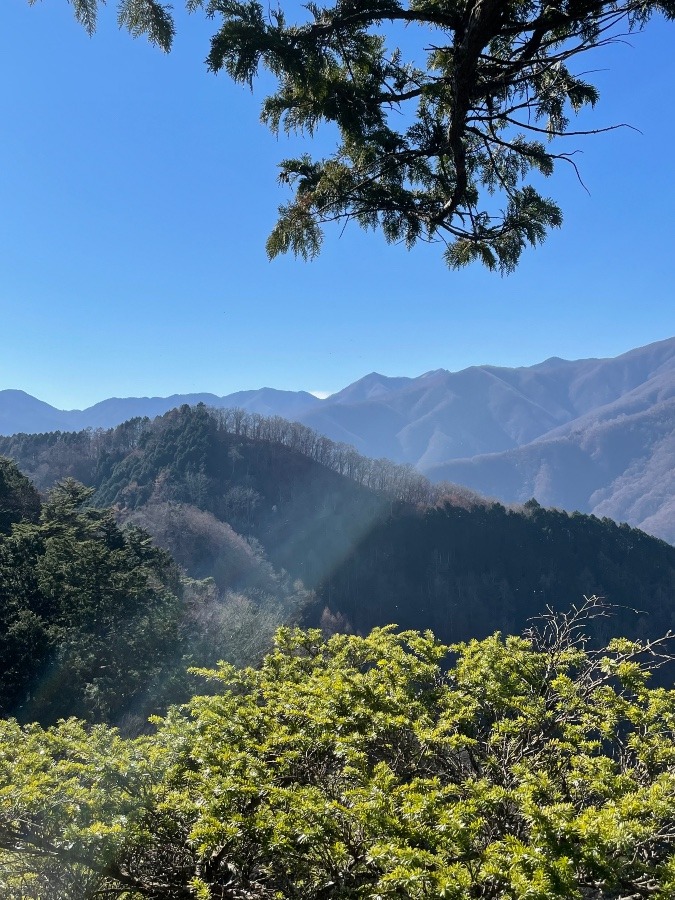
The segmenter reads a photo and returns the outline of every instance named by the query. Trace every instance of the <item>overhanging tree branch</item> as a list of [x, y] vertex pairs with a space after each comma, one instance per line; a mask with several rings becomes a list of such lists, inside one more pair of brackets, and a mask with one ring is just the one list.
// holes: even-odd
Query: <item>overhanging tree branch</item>
[[[312, 135], [323, 122], [336, 125], [340, 138], [329, 158], [313, 161], [307, 156], [281, 163], [281, 181], [294, 186], [294, 197], [280, 209], [280, 218], [267, 243], [269, 256], [290, 250], [309, 259], [320, 251], [325, 223], [356, 220], [362, 227], [382, 230], [387, 240], [414, 245], [418, 240], [433, 241], [445, 233], [456, 237], [443, 254], [451, 268], [479, 259], [504, 273], [514, 270], [525, 247], [539, 243], [563, 221], [559, 207], [533, 184], [532, 174], [550, 175], [557, 160], [568, 159], [569, 153], [535, 150], [522, 133], [539, 133], [549, 139], [605, 133], [621, 126], [614, 125], [572, 130], [569, 115], [597, 103], [597, 89], [568, 67], [580, 55], [604, 47], [645, 26], [653, 14], [675, 19], [675, 0], [428, 0], [335, 0], [333, 6], [306, 5], [309, 20], [290, 25], [282, 6], [269, 9], [257, 0], [185, 0], [189, 12], [200, 9], [219, 22], [206, 63], [213, 72], [224, 70], [235, 80], [252, 86], [261, 64], [278, 80], [278, 89], [263, 102], [262, 119], [275, 130], [298, 131]], [[143, 33], [165, 50], [170, 48], [174, 27], [169, 8], [155, 0], [119, 0], [119, 23], [136, 35]], [[428, 39], [426, 55], [405, 61], [406, 40], [395, 27], [403, 25]], [[98, 0], [72, 0], [76, 15], [90, 33], [95, 27]], [[492, 225], [496, 213], [503, 224]], [[403, 113], [395, 123], [392, 111]], [[499, 195], [503, 208], [495, 213]]]

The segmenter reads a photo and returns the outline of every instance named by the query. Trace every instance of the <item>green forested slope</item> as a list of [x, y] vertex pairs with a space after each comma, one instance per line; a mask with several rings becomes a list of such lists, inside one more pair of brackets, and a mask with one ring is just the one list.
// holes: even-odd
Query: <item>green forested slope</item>
[[117, 721], [149, 693], [161, 696], [157, 681], [168, 677], [179, 656], [180, 587], [178, 573], [167, 554], [152, 545], [147, 535], [137, 530], [121, 531], [110, 512], [83, 507], [92, 491], [68, 480], [53, 490], [35, 522], [27, 518], [15, 524], [10, 534], [0, 539], [0, 714], [15, 713], [25, 720], [53, 721], [61, 716], [80, 715], [95, 721]]
[[675, 548], [636, 529], [604, 519], [544, 509], [533, 500], [520, 510], [509, 510], [498, 504], [465, 508], [447, 503], [423, 510], [403, 510], [376, 523], [352, 554], [324, 578], [317, 590], [317, 599], [310, 622], [330, 624], [334, 617], [363, 634], [377, 625], [394, 622], [403, 627], [429, 627], [444, 640], [454, 641], [486, 636], [497, 628], [506, 633], [519, 633], [530, 618], [543, 612], [548, 604], [559, 610], [585, 596], [600, 595], [614, 607], [612, 618], [594, 621], [593, 635], [601, 641], [618, 632], [638, 637], [655, 637], [675, 627]]
[[0, 457], [0, 535], [10, 533], [13, 524], [23, 521], [36, 521], [40, 512], [40, 502], [39, 495], [29, 480], [7, 459]]
[[110, 431], [71, 435], [15, 436], [0, 443], [0, 450], [11, 452], [25, 471], [48, 483], [58, 475], [77, 470], [86, 474], [97, 504], [115, 506], [117, 518], [147, 528], [194, 578], [214, 577], [218, 592], [233, 592], [246, 605], [262, 595], [269, 599], [266, 608], [280, 617], [300, 607], [306, 589], [316, 589], [316, 598], [303, 621], [333, 629], [349, 628], [364, 633], [374, 626], [395, 622], [406, 628], [433, 628], [443, 640], [467, 639], [493, 632], [517, 633], [548, 604], [560, 609], [596, 593], [616, 607], [612, 624], [595, 623], [598, 640], [612, 633], [642, 636], [659, 634], [675, 625], [675, 548], [633, 529], [589, 516], [542, 509], [536, 503], [510, 510], [450, 486], [435, 488], [405, 467], [365, 459], [344, 445], [334, 444], [298, 425], [235, 411], [212, 412], [200, 406], [179, 408], [152, 422], [137, 419]]
[[[386, 484], [388, 470], [397, 474], [399, 493], [411, 493], [429, 483], [410, 470], [364, 459], [353, 451], [322, 438], [300, 425], [243, 414], [228, 421], [222, 411], [210, 413], [202, 406], [192, 408], [184, 406], [153, 421], [134, 420], [108, 432], [53, 435], [21, 435], [0, 439], [0, 452], [9, 455], [42, 490], [68, 474], [95, 488], [94, 503], [116, 507], [122, 520], [154, 503], [149, 520], [163, 519], [155, 504], [171, 504], [173, 518], [182, 516], [178, 504], [186, 515], [183, 530], [187, 543], [194, 523], [186, 507], [196, 507], [262, 544], [276, 568], [284, 568], [310, 586], [317, 582], [326, 568], [348, 553], [358, 538], [391, 502], [357, 480]], [[220, 565], [217, 553], [209, 559], [198, 549], [195, 568], [186, 557], [185, 548], [174, 542], [169, 548], [195, 574], [202, 575], [209, 564], [214, 571]], [[367, 463], [373, 472], [363, 472]], [[170, 513], [164, 505], [164, 518]]]

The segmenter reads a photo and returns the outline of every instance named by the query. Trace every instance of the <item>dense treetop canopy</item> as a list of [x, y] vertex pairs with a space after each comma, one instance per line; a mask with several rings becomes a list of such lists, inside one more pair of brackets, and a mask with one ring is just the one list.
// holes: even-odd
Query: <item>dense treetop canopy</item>
[[427, 634], [379, 629], [366, 638], [283, 629], [260, 669], [219, 668], [219, 695], [199, 698], [158, 722], [155, 735], [127, 741], [103, 725], [89, 731], [72, 719], [49, 730], [0, 722], [0, 891], [7, 900], [71, 900], [100, 897], [224, 900], [390, 898], [465, 900], [634, 900], [642, 897], [669, 900], [675, 889], [672, 843], [675, 836], [675, 692], [648, 688], [647, 670], [666, 646], [616, 641], [599, 654], [584, 649], [582, 621], [576, 614], [552, 620], [525, 639], [493, 637], [449, 650]]
[[10, 533], [12, 524], [27, 519], [35, 521], [39, 515], [40, 509], [40, 500], [37, 492], [31, 483], [17, 468], [11, 461], [4, 457], [0, 456], [0, 535]]
[[[270, 7], [255, 0], [185, 0], [189, 12], [201, 8], [219, 22], [206, 63], [213, 72], [224, 70], [237, 81], [251, 85], [262, 64], [278, 79], [278, 89], [263, 102], [262, 118], [272, 129], [313, 133], [323, 122], [335, 126], [339, 136], [334, 152], [321, 160], [307, 154], [280, 163], [280, 180], [294, 188], [293, 200], [280, 208], [280, 217], [267, 243], [270, 257], [289, 250], [308, 259], [319, 253], [325, 223], [354, 220], [365, 228], [381, 228], [387, 240], [413, 246], [418, 240], [442, 242], [447, 265], [457, 268], [477, 259], [504, 272], [513, 270], [526, 246], [541, 243], [550, 228], [560, 226], [563, 216], [557, 204], [540, 191], [541, 176], [549, 176], [559, 160], [575, 166], [572, 148], [561, 149], [554, 139], [579, 133], [570, 124], [570, 114], [597, 103], [596, 88], [576, 72], [577, 56], [617, 40], [622, 33], [642, 28], [655, 13], [675, 18], [674, 0], [553, 0], [343, 0], [324, 6], [311, 2], [303, 6], [298, 22], [288, 18], [289, 3]], [[119, 0], [119, 24], [169, 50], [175, 32], [170, 7], [155, 0]], [[90, 32], [95, 26], [98, 0], [71, 0], [77, 16]]]

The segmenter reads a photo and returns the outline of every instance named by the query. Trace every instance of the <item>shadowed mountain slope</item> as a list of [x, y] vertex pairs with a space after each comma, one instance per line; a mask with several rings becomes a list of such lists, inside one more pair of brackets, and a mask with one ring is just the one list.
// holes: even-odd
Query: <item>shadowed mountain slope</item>
[[353, 629], [365, 634], [373, 627], [395, 621], [402, 628], [430, 628], [446, 642], [487, 636], [497, 628], [507, 633], [521, 632], [530, 618], [541, 614], [548, 605], [561, 610], [585, 596], [599, 595], [615, 607], [613, 615], [596, 623], [594, 637], [601, 641], [621, 632], [637, 637], [655, 637], [675, 626], [675, 548], [627, 526], [589, 516], [544, 509], [531, 500], [521, 510], [506, 510], [500, 503], [469, 508], [443, 503], [428, 509], [402, 510], [377, 522], [355, 551], [319, 585], [311, 623], [348, 622]]

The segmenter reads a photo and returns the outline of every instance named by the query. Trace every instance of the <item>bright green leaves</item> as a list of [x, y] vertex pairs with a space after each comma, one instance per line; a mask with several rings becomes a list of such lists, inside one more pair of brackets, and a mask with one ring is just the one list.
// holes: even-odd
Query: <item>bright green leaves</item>
[[173, 709], [151, 737], [125, 742], [110, 730], [67, 722], [47, 731], [5, 722], [0, 734], [0, 886], [10, 899], [67, 900], [109, 892], [126, 896], [199, 897], [368, 898], [542, 900], [649, 895], [665, 900], [675, 881], [671, 847], [675, 817], [675, 692], [622, 685], [614, 670], [644, 652], [642, 646], [620, 640], [601, 653], [587, 652], [574, 637], [575, 621], [546, 647], [536, 634], [529, 640], [498, 637], [448, 649], [430, 635], [379, 629], [365, 638], [283, 628], [259, 670], [224, 666], [209, 675], [222, 686], [217, 695], [195, 698], [186, 709]]
[[147, 815], [160, 757], [157, 749], [121, 740], [115, 732], [103, 727], [85, 729], [82, 724], [71, 720], [45, 732], [36, 725], [22, 729], [13, 721], [0, 722], [0, 894], [8, 900], [68, 900], [93, 895], [95, 891], [124, 883], [124, 860], [127, 852], [136, 853], [155, 838], [146, 830], [151, 822]]

